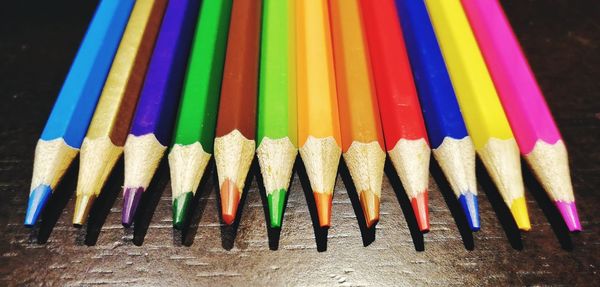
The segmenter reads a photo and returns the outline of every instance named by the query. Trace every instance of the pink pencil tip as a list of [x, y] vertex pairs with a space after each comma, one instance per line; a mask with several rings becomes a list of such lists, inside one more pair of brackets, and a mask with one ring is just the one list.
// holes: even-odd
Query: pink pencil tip
[[559, 210], [562, 216], [564, 221], [571, 232], [582, 231], [582, 228], [580, 223], [578, 214], [575, 202], [569, 202], [555, 201], [555, 204]]

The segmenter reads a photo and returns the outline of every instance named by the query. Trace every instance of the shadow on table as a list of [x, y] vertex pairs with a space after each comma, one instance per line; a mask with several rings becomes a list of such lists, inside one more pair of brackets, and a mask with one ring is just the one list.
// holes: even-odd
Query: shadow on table
[[[522, 250], [523, 246], [521, 234], [509, 208], [504, 201], [479, 158], [477, 158], [476, 167], [476, 173], [478, 182], [482, 188], [491, 204], [491, 205], [494, 210], [509, 242], [513, 249], [518, 250]], [[482, 228], [486, 228], [483, 225]]]
[[465, 249], [470, 250], [474, 250], [474, 243], [473, 234], [470, 228], [465, 214], [458, 200], [438, 163], [432, 157], [430, 171], [446, 203], [456, 224], [462, 239]]
[[60, 183], [57, 186], [41, 214], [41, 220], [38, 227], [35, 227], [32, 231], [32, 235], [36, 237], [39, 244], [46, 244], [55, 226], [63, 211], [74, 192], [76, 188], [79, 163], [79, 159], [77, 157], [73, 162]]
[[122, 187], [124, 180], [124, 160], [122, 156], [117, 162], [103, 189], [91, 208], [89, 217], [87, 221], [86, 232], [84, 242], [85, 245], [90, 246], [96, 245], [99, 235], [109, 213], [122, 189]]
[[523, 177], [526, 187], [535, 199], [539, 207], [542, 211], [550, 224], [553, 231], [556, 236], [559, 243], [564, 250], [573, 250], [573, 245], [567, 225], [564, 222], [558, 210], [541, 185], [539, 184], [531, 170], [524, 160], [522, 161], [523, 171]]
[[219, 218], [221, 225], [220, 232], [221, 230], [221, 235], [222, 247], [227, 250], [231, 250], [234, 246], [241, 218], [247, 197], [253, 177], [257, 174], [258, 165], [255, 157], [252, 163], [249, 170], [248, 174], [246, 178], [244, 186], [234, 222], [230, 225], [226, 225], [223, 220], [221, 214], [222, 214], [221, 203], [220, 190], [218, 186], [218, 175], [216, 171], [213, 176], [215, 182], [217, 186], [217, 209], [219, 212]]
[[318, 213], [315, 200], [308, 176], [304, 165], [301, 157], [298, 157], [295, 168], [298, 172], [299, 178], [307, 203], [312, 222], [314, 232], [315, 236], [315, 242], [317, 246], [317, 252], [323, 252], [327, 250], [327, 237], [329, 228], [325, 227], [321, 227], [319, 222]]
[[411, 205], [410, 201], [394, 168], [389, 158], [386, 158], [385, 166], [384, 170], [390, 182], [399, 203], [401, 207], [403, 214], [408, 226], [413, 242], [416, 251], [425, 251], [423, 233], [419, 229], [418, 224]]
[[[296, 171], [296, 166], [294, 166], [292, 170], [290, 182], [287, 188], [286, 197], [284, 200], [284, 203], [282, 213], [282, 220], [280, 228], [272, 228], [270, 220], [270, 214], [268, 206], [268, 200], [264, 184], [264, 180], [260, 171], [260, 167], [257, 161], [256, 168], [256, 174], [258, 183], [258, 187], [261, 198], [265, 219], [266, 226], [268, 235], [269, 247], [270, 250], [277, 250], [279, 247], [279, 243], [281, 230], [285, 221], [285, 214], [287, 207], [290, 190], [290, 186], [292, 185], [294, 179], [294, 175]], [[297, 162], [295, 160], [295, 165]]]
[[190, 246], [194, 243], [195, 235], [197, 234], [198, 226], [206, 207], [210, 195], [216, 184], [218, 187], [218, 182], [213, 182], [213, 174], [216, 174], [215, 169], [214, 160], [212, 157], [207, 165], [196, 192], [189, 205], [185, 219], [182, 226], [181, 230], [173, 229], [173, 242], [175, 246]]
[[143, 194], [134, 218], [133, 239], [133, 243], [138, 246], [142, 245], [145, 239], [151, 220], [169, 179], [168, 161], [166, 156], [164, 156], [147, 190]]
[[339, 168], [339, 173], [346, 188], [347, 192], [352, 204], [359, 226], [361, 233], [363, 244], [363, 246], [367, 246], [374, 242], [376, 238], [376, 224], [371, 227], [372, 228], [367, 228], [365, 219], [360, 202], [358, 194], [355, 187], [348, 169], [344, 161], [342, 159]]

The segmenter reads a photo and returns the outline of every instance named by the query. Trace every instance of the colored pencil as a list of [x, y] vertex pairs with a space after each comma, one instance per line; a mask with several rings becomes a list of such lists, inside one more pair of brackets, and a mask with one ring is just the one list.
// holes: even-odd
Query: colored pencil
[[336, 79], [337, 84], [343, 156], [359, 196], [367, 227], [373, 227], [379, 221], [379, 209], [385, 156], [383, 138], [375, 89], [371, 73], [365, 36], [362, 29], [361, 17], [358, 0], [331, 0], [330, 4]]
[[295, 46], [295, 31], [294, 2], [290, 0], [264, 0], [264, 9], [261, 51], [261, 62], [259, 88], [258, 113], [258, 126], [257, 131], [258, 143], [257, 154], [267, 196], [270, 224], [274, 229], [281, 226], [284, 204], [297, 152], [297, 124]]
[[519, 150], [500, 102], [493, 83], [461, 5], [459, 1], [426, 0], [427, 7], [430, 14], [432, 23], [452, 81], [467, 128], [473, 140], [476, 151], [482, 160], [504, 201], [510, 209], [519, 228], [524, 231], [531, 229], [524, 193], [524, 189], [519, 156]]
[[46, 203], [68, 168], [77, 154], [86, 132], [116, 51], [134, 3], [134, 0], [102, 0], [99, 5], [91, 22], [60, 92], [36, 147], [31, 187], [24, 225], [29, 227], [35, 224]]
[[132, 222], [142, 194], [147, 188], [162, 158], [170, 139], [172, 126], [174, 120], [181, 87], [184, 76], [189, 48], [192, 39], [199, 7], [199, 0], [169, 1], [161, 26], [157, 41], [152, 55], [130, 131], [124, 147], [125, 167], [125, 181], [123, 189], [124, 195], [122, 217], [123, 226], [130, 226]]
[[475, 172], [475, 150], [472, 142], [467, 132], [448, 72], [423, 0], [396, 0], [396, 7], [404, 33], [406, 46], [417, 88], [418, 94], [434, 156], [441, 168], [460, 204], [466, 216], [471, 230], [476, 231], [480, 229], [480, 222], [478, 208], [476, 179]]
[[316, 1], [296, 1], [297, 39], [297, 86], [298, 130], [299, 150], [313, 191], [320, 227], [329, 227], [331, 223], [331, 213], [333, 193], [341, 151], [341, 139], [332, 46], [328, 3], [324, 0]]
[[196, 192], [212, 153], [220, 90], [231, 11], [232, 0], [223, 1], [202, 1], [199, 17], [192, 46], [178, 115], [175, 127], [174, 142], [168, 157], [170, 168], [172, 192], [173, 227], [182, 229], [190, 202]]
[[226, 58], [217, 123], [216, 136], [214, 140], [215, 150], [215, 157], [220, 189], [222, 219], [227, 224], [232, 224], [235, 220], [239, 204], [248, 172], [254, 157], [255, 149], [256, 111], [258, 73], [262, 3], [261, 1], [234, 1], [228, 40]]
[[424, 122], [419, 102], [399, 20], [395, 8], [394, 0], [381, 0], [377, 1], [361, 0], [365, 31], [369, 49], [385, 141], [385, 146], [410, 201], [420, 230], [429, 231], [428, 192], [430, 151]]
[[79, 176], [78, 177], [75, 208], [73, 218], [73, 224], [77, 226], [85, 224], [91, 207], [94, 201], [99, 195], [107, 179], [121, 155], [138, 97], [142, 86], [143, 80], [166, 5], [166, 0], [158, 1], [137, 1], [133, 9], [118, 49], [88, 130], [81, 147]]
[[500, 4], [497, 0], [463, 0], [462, 3], [499, 95], [521, 153], [550, 197], [555, 203], [570, 231], [582, 231], [575, 203], [569, 168], [567, 151], [561, 136], [531, 69], [515, 35], [504, 13]]

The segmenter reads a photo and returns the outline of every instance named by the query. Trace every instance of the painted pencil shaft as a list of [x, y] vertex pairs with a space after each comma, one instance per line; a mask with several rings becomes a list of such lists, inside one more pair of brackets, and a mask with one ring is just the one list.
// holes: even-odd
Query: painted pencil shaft
[[367, 226], [372, 228], [379, 219], [379, 209], [383, 171], [385, 160], [384, 144], [376, 95], [369, 64], [368, 54], [365, 37], [363, 32], [358, 0], [331, 0], [330, 5], [336, 79], [338, 94], [338, 99], [343, 156], [359, 196]]
[[31, 227], [35, 224], [47, 201], [75, 157], [82, 143], [111, 64], [134, 3], [134, 0], [103, 0], [99, 5], [82, 42], [36, 147], [32, 180], [27, 210], [24, 224]]
[[434, 157], [438, 162], [462, 208], [467, 218], [470, 228], [474, 231], [480, 230], [480, 222], [478, 208], [475, 169], [475, 150], [471, 139], [468, 135], [449, 75], [442, 55], [424, 2], [420, 0], [396, 0], [396, 8], [400, 19], [406, 46], [416, 85], [420, 102]]
[[171, 176], [172, 193], [173, 227], [182, 228], [186, 218], [188, 207], [197, 189], [213, 151], [213, 143], [223, 68], [232, 4], [232, 0], [206, 1], [202, 2], [183, 87], [182, 97], [175, 126], [174, 142], [168, 156]]
[[298, 130], [299, 150], [312, 188], [317, 210], [320, 226], [328, 228], [331, 224], [331, 212], [333, 193], [341, 151], [341, 136], [340, 132], [332, 46], [328, 3], [324, 0], [318, 1], [296, 1], [296, 10], [297, 82]]
[[80, 164], [73, 221], [73, 225], [82, 225], [86, 222], [89, 211], [94, 201], [99, 195], [116, 162], [120, 158], [138, 97], [143, 83], [143, 79], [166, 5], [166, 0], [159, 1], [139, 1], [135, 4], [109, 73], [88, 131], [82, 145], [80, 157]]
[[462, 2], [497, 90], [521, 152], [546, 191], [561, 213], [570, 231], [581, 231], [581, 226], [576, 209], [569, 169], [567, 152], [557, 127], [531, 69], [512, 30], [499, 2], [495, 0], [485, 1], [474, 0]]
[[261, 65], [259, 85], [257, 138], [258, 142], [257, 154], [265, 188], [267, 194], [270, 226], [274, 228], [280, 228], [284, 211], [283, 209], [295, 159], [297, 155], [297, 126], [295, 46], [295, 16], [293, 0], [266, 0], [264, 9], [261, 51]]
[[122, 222], [124, 226], [131, 226], [141, 195], [147, 188], [162, 158], [168, 144], [179, 98], [179, 92], [184, 76], [188, 53], [193, 34], [199, 7], [199, 0], [182, 0], [169, 2], [161, 25], [132, 123], [131, 129], [126, 141], [124, 149], [125, 164], [124, 203], [122, 214]]
[[523, 183], [518, 148], [499, 100], [497, 94], [466, 17], [459, 1], [426, 0], [428, 11], [451, 77], [462, 113], [468, 130], [473, 140], [475, 148], [505, 202], [510, 209], [517, 224], [521, 230], [530, 230], [530, 223], [525, 200]]
[[215, 157], [220, 189], [222, 219], [227, 224], [232, 224], [235, 220], [239, 204], [248, 172], [254, 157], [255, 147], [256, 105], [261, 21], [262, 1], [234, 1], [229, 33], [219, 109], [216, 132], [215, 144]]
[[394, 0], [382, 0], [378, 1], [360, 0], [361, 5], [366, 37], [369, 49], [381, 118], [385, 141], [386, 149], [403, 184], [406, 194], [411, 202], [414, 213], [421, 231], [429, 231], [428, 195], [427, 190], [428, 186], [430, 153], [425, 126], [405, 46], [403, 35], [395, 8]]

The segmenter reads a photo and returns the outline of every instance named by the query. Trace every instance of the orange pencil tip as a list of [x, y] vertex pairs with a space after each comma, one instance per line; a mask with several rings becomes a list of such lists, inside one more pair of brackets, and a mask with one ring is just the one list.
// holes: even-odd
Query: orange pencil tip
[[231, 225], [235, 220], [240, 199], [241, 195], [239, 190], [235, 184], [230, 179], [225, 179], [222, 186], [220, 190], [222, 218], [226, 225]]
[[428, 201], [428, 195], [427, 191], [423, 191], [425, 192], [418, 193], [416, 197], [411, 200], [411, 204], [420, 230], [422, 232], [428, 232], [430, 228], [429, 220]]
[[332, 199], [332, 195], [328, 193], [317, 192], [313, 192], [314, 197], [315, 199], [316, 207], [318, 214], [319, 223], [321, 227], [330, 227], [331, 225], [330, 221], [331, 219]]
[[359, 197], [361, 205], [364, 215], [367, 227], [370, 228], [374, 226], [378, 222], [379, 218], [380, 198], [376, 194], [369, 190], [365, 190], [360, 192], [360, 196]]

